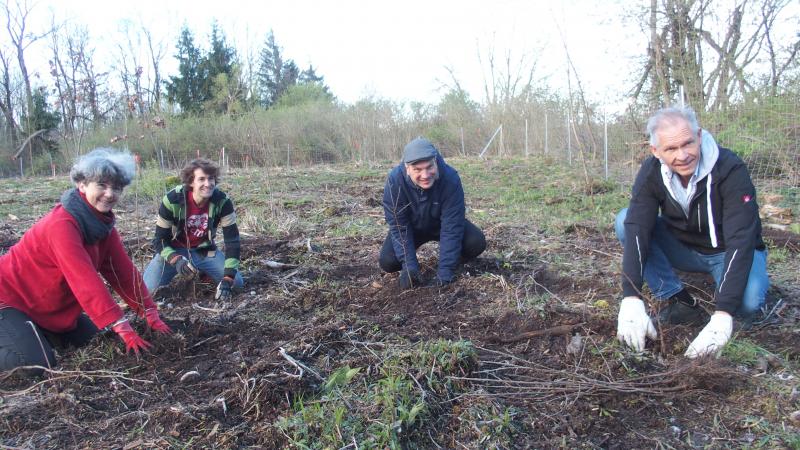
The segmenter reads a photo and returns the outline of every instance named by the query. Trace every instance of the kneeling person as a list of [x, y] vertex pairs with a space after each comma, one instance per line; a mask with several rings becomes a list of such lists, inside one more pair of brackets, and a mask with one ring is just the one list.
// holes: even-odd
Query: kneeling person
[[[26, 366], [53, 367], [56, 363], [53, 348], [67, 345], [84, 346], [101, 329], [108, 327], [118, 334], [128, 350], [138, 354], [151, 346], [132, 327], [104, 284], [104, 279], [134, 313], [145, 319], [150, 329], [167, 335], [172, 331], [160, 318], [157, 308], [142, 281], [142, 277], [127, 254], [115, 225], [116, 218], [112, 210], [119, 200], [125, 186], [129, 185], [135, 174], [134, 158], [128, 153], [122, 153], [109, 149], [96, 149], [78, 159], [69, 174], [75, 187], [64, 192], [58, 205], [34, 224], [8, 252], [0, 257], [0, 371]], [[43, 369], [33, 369], [28, 374], [40, 374]]]
[[401, 271], [399, 283], [404, 290], [421, 284], [419, 265], [415, 250], [428, 241], [439, 241], [439, 264], [434, 284], [440, 286], [448, 285], [453, 279], [455, 270], [460, 261], [475, 258], [485, 250], [486, 242], [482, 232], [465, 218], [465, 205], [463, 188], [457, 171], [447, 164], [431, 142], [423, 138], [416, 138], [405, 146], [401, 163], [389, 173], [384, 189], [383, 206], [386, 220], [390, 229], [381, 250], [379, 260], [380, 267], [387, 272]]
[[[767, 253], [762, 237], [755, 190], [745, 164], [730, 150], [718, 146], [710, 133], [700, 128], [692, 109], [667, 108], [659, 111], [649, 119], [647, 126], [653, 156], [644, 161], [634, 184], [629, 207], [618, 214], [616, 224], [617, 235], [624, 245], [623, 268], [623, 296], [618, 321], [618, 339], [638, 350], [643, 350], [646, 335], [655, 339], [656, 331], [639, 295], [644, 280], [656, 298], [667, 302], [659, 316], [662, 321], [672, 323], [707, 323], [685, 352], [688, 357], [717, 353], [731, 337], [733, 316], [750, 317], [763, 306], [769, 283], [766, 268]], [[709, 319], [684, 288], [674, 270], [711, 273], [716, 283], [714, 295], [715, 311]]]
[[[157, 288], [167, 284], [178, 274], [191, 277], [199, 273], [209, 276], [217, 284], [216, 299], [228, 300], [234, 287], [239, 288], [243, 287], [243, 280], [239, 272], [240, 240], [233, 203], [227, 195], [216, 187], [219, 180], [219, 167], [209, 160], [200, 158], [191, 161], [181, 171], [182, 185], [176, 187], [165, 195], [159, 208], [155, 236], [153, 244], [156, 254], [145, 270], [144, 279], [148, 289], [152, 292]], [[219, 251], [215, 243], [216, 230], [222, 226], [224, 254]]]

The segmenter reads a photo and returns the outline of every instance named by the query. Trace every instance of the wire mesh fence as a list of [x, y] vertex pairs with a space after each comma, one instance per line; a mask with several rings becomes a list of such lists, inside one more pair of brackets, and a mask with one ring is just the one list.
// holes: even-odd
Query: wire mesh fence
[[[398, 161], [404, 144], [420, 134], [435, 142], [445, 156], [500, 158], [517, 157], [542, 158], [588, 170], [593, 178], [610, 178], [623, 183], [631, 183], [642, 160], [650, 154], [644, 130], [648, 112], [628, 110], [623, 114], [606, 114], [603, 107], [571, 107], [563, 102], [530, 102], [517, 107], [483, 107], [479, 110], [446, 111], [441, 109], [411, 117], [393, 102], [372, 101], [349, 106], [315, 105], [276, 111], [256, 111], [242, 115], [200, 118], [142, 119], [112, 125], [82, 139], [80, 145], [64, 140], [62, 149], [114, 146], [139, 154], [144, 164], [174, 171], [193, 157], [206, 157], [228, 167], [275, 166], [297, 166], [332, 163], [386, 163]], [[800, 113], [794, 98], [786, 96], [745, 103], [721, 112], [699, 114], [700, 125], [714, 135], [719, 144], [736, 152], [745, 160], [757, 185], [767, 184], [776, 189], [797, 187], [800, 182], [799, 144], [800, 140]], [[4, 175], [47, 175], [68, 170], [72, 151], [62, 150], [62, 158], [56, 161], [49, 155], [20, 159], [4, 169]]]

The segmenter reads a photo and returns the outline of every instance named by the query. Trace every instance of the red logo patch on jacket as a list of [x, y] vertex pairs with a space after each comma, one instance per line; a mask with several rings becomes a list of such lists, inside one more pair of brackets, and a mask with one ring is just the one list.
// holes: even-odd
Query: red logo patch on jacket
[[753, 197], [749, 194], [746, 194], [742, 196], [742, 199], [743, 203], [747, 203], [751, 201]]

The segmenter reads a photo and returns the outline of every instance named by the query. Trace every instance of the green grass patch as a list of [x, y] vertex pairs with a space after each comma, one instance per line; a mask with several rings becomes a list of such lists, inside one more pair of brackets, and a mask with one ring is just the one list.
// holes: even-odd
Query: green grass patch
[[375, 367], [366, 368], [343, 366], [331, 372], [317, 396], [295, 399], [291, 412], [278, 420], [277, 425], [293, 446], [300, 448], [340, 448], [356, 442], [359, 448], [406, 448], [414, 442], [422, 442], [412, 438], [425, 429], [431, 429], [435, 413], [449, 407], [449, 400], [465, 386], [448, 377], [466, 375], [475, 367], [477, 358], [474, 348], [469, 341], [436, 340], [423, 342], [399, 350], [395, 347], [390, 347], [380, 355], [381, 363]]
[[734, 363], [752, 366], [757, 365], [760, 358], [764, 358], [768, 356], [774, 356], [772, 353], [747, 338], [738, 338], [730, 340], [723, 350], [722, 355]]

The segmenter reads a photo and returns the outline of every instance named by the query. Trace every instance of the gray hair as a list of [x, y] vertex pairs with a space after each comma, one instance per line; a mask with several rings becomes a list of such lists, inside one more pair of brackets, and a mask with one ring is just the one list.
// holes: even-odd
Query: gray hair
[[123, 188], [130, 184], [135, 174], [135, 164], [133, 156], [128, 151], [119, 151], [108, 148], [97, 148], [87, 154], [80, 157], [71, 168], [70, 173], [71, 180], [75, 183], [82, 182], [104, 182], [112, 184], [115, 187]]
[[658, 139], [657, 132], [660, 127], [665, 123], [675, 124], [681, 121], [687, 122], [693, 135], [696, 135], [700, 129], [695, 112], [692, 108], [688, 107], [682, 108], [670, 107], [659, 110], [650, 117], [647, 122], [646, 129], [649, 136], [650, 145], [654, 147], [658, 147]]

